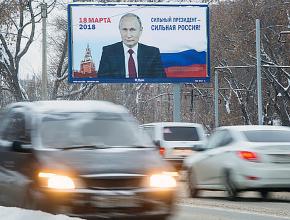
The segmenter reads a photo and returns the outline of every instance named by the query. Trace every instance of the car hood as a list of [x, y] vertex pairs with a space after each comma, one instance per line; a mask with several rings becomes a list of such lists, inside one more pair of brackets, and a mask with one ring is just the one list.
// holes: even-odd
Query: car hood
[[108, 148], [110, 149], [70, 150], [59, 150], [55, 151], [47, 150], [41, 150], [35, 151], [36, 157], [42, 169], [51, 170], [69, 171], [83, 175], [90, 174], [115, 173], [147, 174], [148, 172], [161, 171], [172, 171], [172, 167], [169, 164], [162, 160], [157, 151], [152, 148], [147, 149], [117, 148]]

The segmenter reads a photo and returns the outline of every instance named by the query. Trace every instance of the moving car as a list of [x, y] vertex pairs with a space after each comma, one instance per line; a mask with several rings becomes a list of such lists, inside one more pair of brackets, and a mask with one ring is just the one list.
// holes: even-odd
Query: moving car
[[204, 143], [205, 139], [205, 133], [202, 125], [197, 123], [173, 122], [157, 122], [155, 123], [150, 123], [141, 125], [142, 128], [147, 132], [154, 142], [159, 149], [160, 155], [167, 161], [174, 165], [178, 170], [182, 168], [183, 160], [187, 157], [195, 153], [195, 148], [200, 146]]
[[32, 102], [14, 103], [7, 107], [0, 128], [0, 205], [37, 209], [53, 213], [63, 214], [85, 218], [100, 218], [123, 217], [127, 219], [131, 217], [156, 217], [160, 219], [166, 219], [173, 211], [176, 186], [176, 182], [172, 172], [174, 168], [162, 160], [151, 140], [144, 136], [136, 121], [124, 107], [103, 101], [40, 101]]
[[191, 157], [186, 161], [188, 173], [188, 184], [191, 197], [197, 197], [200, 190], [225, 190], [229, 198], [233, 199], [237, 196], [239, 192], [246, 191], [258, 191], [264, 199], [269, 197], [269, 192], [274, 191], [290, 191], [290, 128], [281, 126], [268, 126], [247, 125], [243, 126], [230, 126], [217, 128], [215, 132], [210, 137], [207, 143], [198, 150], [201, 151]]

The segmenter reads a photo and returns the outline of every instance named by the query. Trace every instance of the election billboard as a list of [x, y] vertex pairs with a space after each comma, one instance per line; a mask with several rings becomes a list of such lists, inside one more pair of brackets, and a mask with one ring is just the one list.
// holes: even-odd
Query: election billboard
[[209, 9], [207, 4], [146, 4], [140, 3], [130, 4], [126, 3], [112, 4], [80, 3], [70, 3], [68, 8], [69, 58], [69, 82], [76, 83], [88, 82], [105, 83], [179, 83], [183, 82], [194, 83], [210, 82], [209, 22]]

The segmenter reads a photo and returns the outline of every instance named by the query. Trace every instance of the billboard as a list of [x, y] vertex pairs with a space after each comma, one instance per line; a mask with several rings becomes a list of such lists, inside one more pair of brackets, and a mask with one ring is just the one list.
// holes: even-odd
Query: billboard
[[126, 3], [112, 4], [73, 3], [68, 5], [69, 54], [69, 82], [123, 83], [175, 83], [186, 82], [190, 83], [209, 82], [210, 78], [209, 23], [209, 9], [207, 4], [192, 5], [190, 4], [179, 4], [175, 5], [169, 4], [146, 4], [140, 3], [130, 4]]

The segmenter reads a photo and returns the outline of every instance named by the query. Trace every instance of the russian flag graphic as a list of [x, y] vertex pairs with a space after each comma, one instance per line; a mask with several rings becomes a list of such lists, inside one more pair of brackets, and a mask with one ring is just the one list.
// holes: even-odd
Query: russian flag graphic
[[186, 50], [179, 52], [173, 52], [167, 53], [161, 52], [161, 58], [167, 77], [178, 78], [182, 78], [203, 77], [207, 77], [207, 54], [204, 50], [200, 52], [194, 49], [188, 49], [190, 50]]

